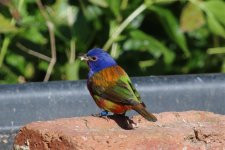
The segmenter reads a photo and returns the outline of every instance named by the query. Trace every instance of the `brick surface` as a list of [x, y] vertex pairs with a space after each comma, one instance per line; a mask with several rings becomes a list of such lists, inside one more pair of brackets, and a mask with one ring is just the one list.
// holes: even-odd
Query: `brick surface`
[[[133, 123], [124, 117], [117, 116], [113, 116], [108, 120], [102, 118], [92, 117], [91, 116], [85, 117], [65, 118], [51, 121], [35, 122], [28, 124], [21, 128], [14, 141], [14, 149], [29, 150], [55, 150], [53, 149], [60, 150], [80, 150], [113, 150], [117, 149], [126, 150], [164, 149], [168, 150], [181, 149], [185, 150], [192, 149], [225, 149], [225, 116], [208, 112], [194, 111], [189, 111], [185, 112], [168, 112], [157, 114], [158, 122], [149, 122], [140, 116], [136, 116], [132, 118]], [[131, 130], [131, 125], [136, 127]]]

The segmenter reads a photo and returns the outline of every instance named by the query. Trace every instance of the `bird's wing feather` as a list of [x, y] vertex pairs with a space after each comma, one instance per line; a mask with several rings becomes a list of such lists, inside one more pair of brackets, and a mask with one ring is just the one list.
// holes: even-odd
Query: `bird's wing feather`
[[136, 89], [135, 88], [132, 84], [128, 76], [122, 68], [118, 66], [114, 66], [103, 70], [92, 77], [89, 81], [88, 87], [92, 94], [97, 95], [103, 98], [117, 103], [121, 103], [127, 105], [135, 105], [141, 103], [140, 96]]

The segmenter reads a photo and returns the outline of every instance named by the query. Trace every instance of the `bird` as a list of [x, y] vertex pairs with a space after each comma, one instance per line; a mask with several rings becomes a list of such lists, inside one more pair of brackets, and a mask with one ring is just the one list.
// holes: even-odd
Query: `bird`
[[96, 116], [100, 116], [98, 117], [108, 116], [108, 112], [111, 112], [115, 114], [121, 115], [125, 115], [126, 112], [130, 110], [134, 110], [146, 119], [146, 120], [154, 122], [158, 119], [146, 109], [146, 105], [142, 101], [140, 95], [131, 81], [129, 77], [125, 71], [116, 62], [106, 51], [100, 48], [93, 48], [85, 54], [79, 56], [82, 61], [86, 61], [88, 65], [89, 70], [87, 82], [87, 87], [93, 99], [99, 108], [104, 110]]

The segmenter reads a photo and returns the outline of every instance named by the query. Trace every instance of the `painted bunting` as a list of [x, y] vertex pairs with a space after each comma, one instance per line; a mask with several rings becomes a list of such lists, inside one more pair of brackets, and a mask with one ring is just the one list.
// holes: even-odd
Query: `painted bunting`
[[108, 53], [103, 50], [99, 48], [95, 48], [91, 50], [86, 54], [80, 56], [81, 60], [85, 60], [89, 67], [89, 71], [87, 83], [87, 86], [91, 95], [96, 103], [103, 111], [98, 116], [107, 116], [109, 111], [115, 114], [124, 114], [125, 116], [126, 111], [133, 109], [149, 121], [157, 121], [157, 118], [152, 114], [146, 110], [146, 106], [141, 100], [139, 93], [133, 85], [129, 77], [126, 72], [122, 69]]

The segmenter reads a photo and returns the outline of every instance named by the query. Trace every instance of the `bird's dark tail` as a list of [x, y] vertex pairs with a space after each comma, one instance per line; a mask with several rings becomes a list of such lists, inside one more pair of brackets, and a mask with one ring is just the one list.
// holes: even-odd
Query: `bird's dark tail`
[[134, 110], [136, 111], [146, 119], [149, 121], [151, 121], [156, 122], [157, 120], [157, 118], [152, 114], [146, 110], [144, 103], [140, 103], [142, 104], [139, 104], [133, 107]]

